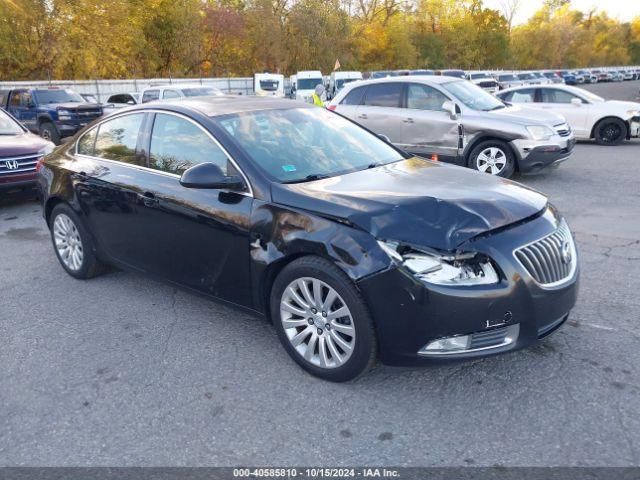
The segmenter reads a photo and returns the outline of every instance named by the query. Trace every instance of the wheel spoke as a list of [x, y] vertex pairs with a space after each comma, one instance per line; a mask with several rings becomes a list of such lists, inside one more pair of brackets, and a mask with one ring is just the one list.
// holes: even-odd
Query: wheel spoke
[[322, 286], [319, 280], [314, 279], [312, 284], [313, 284], [314, 303], [317, 308], [321, 308], [322, 304], [323, 304], [322, 299]]
[[305, 300], [309, 306], [313, 305], [313, 298], [309, 290], [308, 284], [306, 280], [305, 279], [302, 279], [298, 280], [298, 285], [303, 295]]
[[354, 335], [354, 330], [353, 326], [337, 323], [335, 320], [331, 322], [331, 326], [333, 329], [350, 336], [353, 337]]
[[337, 293], [334, 289], [330, 289], [322, 305], [322, 310], [325, 311], [329, 311], [331, 308], [337, 297]]
[[327, 335], [325, 339], [325, 342], [328, 347], [332, 357], [337, 364], [341, 364], [343, 361], [342, 356], [338, 351], [333, 340], [331, 335]]
[[296, 290], [292, 287], [288, 287], [286, 291], [286, 292], [295, 302], [298, 306], [304, 308], [302, 309], [308, 310], [310, 307], [300, 296]]
[[304, 310], [297, 308], [294, 306], [284, 301], [281, 304], [281, 309], [285, 310], [298, 316], [303, 317], [307, 316], [307, 312]]
[[291, 343], [294, 347], [296, 347], [302, 343], [311, 333], [312, 335], [312, 329], [315, 327], [307, 326], [305, 329], [298, 333], [293, 337], [290, 339]]
[[314, 353], [315, 347], [318, 341], [318, 335], [314, 333], [312, 333], [308, 343], [304, 354], [304, 358], [307, 360], [311, 361], [311, 360], [314, 355]]
[[332, 330], [331, 329], [330, 334], [335, 343], [337, 343], [345, 352], [350, 351], [352, 350], [352, 346], [343, 339], [342, 339], [338, 333]]
[[494, 165], [491, 165], [491, 174], [494, 175], [495, 175], [500, 171], [498, 167]]
[[328, 320], [332, 320], [343, 317], [349, 315], [349, 309], [345, 306], [343, 306], [338, 309], [334, 311], [328, 313], [327, 318]]
[[326, 368], [329, 364], [329, 357], [327, 351], [326, 340], [326, 336], [320, 336], [319, 339], [318, 344], [320, 363], [320, 367]]
[[298, 327], [308, 325], [308, 321], [306, 319], [302, 318], [303, 319], [283, 319], [282, 322], [285, 329], [295, 328]]

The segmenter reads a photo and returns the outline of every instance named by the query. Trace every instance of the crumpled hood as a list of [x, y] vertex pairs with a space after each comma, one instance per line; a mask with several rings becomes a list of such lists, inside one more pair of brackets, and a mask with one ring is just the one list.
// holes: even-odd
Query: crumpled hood
[[553, 126], [567, 122], [561, 115], [548, 111], [537, 109], [515, 104], [512, 104], [504, 108], [482, 113], [490, 115], [495, 118], [523, 125], [542, 125]]
[[464, 168], [440, 164], [416, 158], [412, 158], [389, 165], [316, 181], [296, 184], [272, 184], [272, 197], [274, 202], [331, 217], [346, 220], [369, 232], [378, 239], [400, 241], [408, 244], [450, 251], [476, 235], [511, 224], [536, 214], [546, 207], [547, 199], [543, 195], [513, 182]]

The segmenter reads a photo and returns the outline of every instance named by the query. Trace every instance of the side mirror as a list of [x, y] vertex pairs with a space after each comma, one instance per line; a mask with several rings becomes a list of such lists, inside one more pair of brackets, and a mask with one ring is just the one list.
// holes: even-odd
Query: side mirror
[[377, 134], [378, 137], [387, 143], [391, 143], [391, 141], [389, 137], [383, 134]]
[[207, 189], [217, 189], [240, 190], [244, 188], [244, 183], [238, 176], [226, 176], [218, 165], [208, 162], [196, 165], [186, 170], [182, 175], [179, 183], [186, 188]]
[[458, 117], [456, 106], [455, 102], [451, 101], [452, 100], [448, 100], [443, 103], [442, 108], [445, 112], [448, 112], [450, 117], [452, 120], [456, 120]]
[[134, 105], [136, 104], [134, 100], [128, 100], [126, 103], [130, 105]]
[[571, 104], [575, 106], [582, 106], [582, 101], [580, 99], [576, 98], [572, 98], [571, 100]]

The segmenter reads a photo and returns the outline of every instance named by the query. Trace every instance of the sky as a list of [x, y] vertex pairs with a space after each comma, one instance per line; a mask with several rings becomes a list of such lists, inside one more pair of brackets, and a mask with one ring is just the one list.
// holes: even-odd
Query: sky
[[[581, 10], [586, 12], [595, 7], [597, 10], [606, 12], [611, 17], [624, 21], [629, 21], [634, 17], [640, 15], [640, 0], [571, 0], [572, 8]], [[520, 24], [525, 22], [543, 5], [543, 0], [522, 0], [519, 11], [515, 19], [514, 24]], [[484, 0], [484, 5], [490, 8], [501, 10], [501, 0]]]

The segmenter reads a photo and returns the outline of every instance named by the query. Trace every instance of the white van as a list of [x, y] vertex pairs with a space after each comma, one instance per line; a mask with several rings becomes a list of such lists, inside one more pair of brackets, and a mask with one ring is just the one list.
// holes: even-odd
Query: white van
[[257, 96], [269, 96], [284, 97], [284, 75], [268, 73], [256, 73], [254, 76], [254, 91]]
[[353, 71], [336, 71], [332, 72], [329, 80], [329, 85], [327, 91], [327, 98], [332, 99], [338, 92], [341, 89], [348, 83], [353, 81], [362, 80], [363, 77], [361, 72]]
[[312, 103], [312, 95], [315, 91], [315, 87], [319, 84], [323, 84], [323, 77], [321, 71], [299, 71], [296, 75], [295, 84], [292, 85], [292, 98], [310, 103]]

